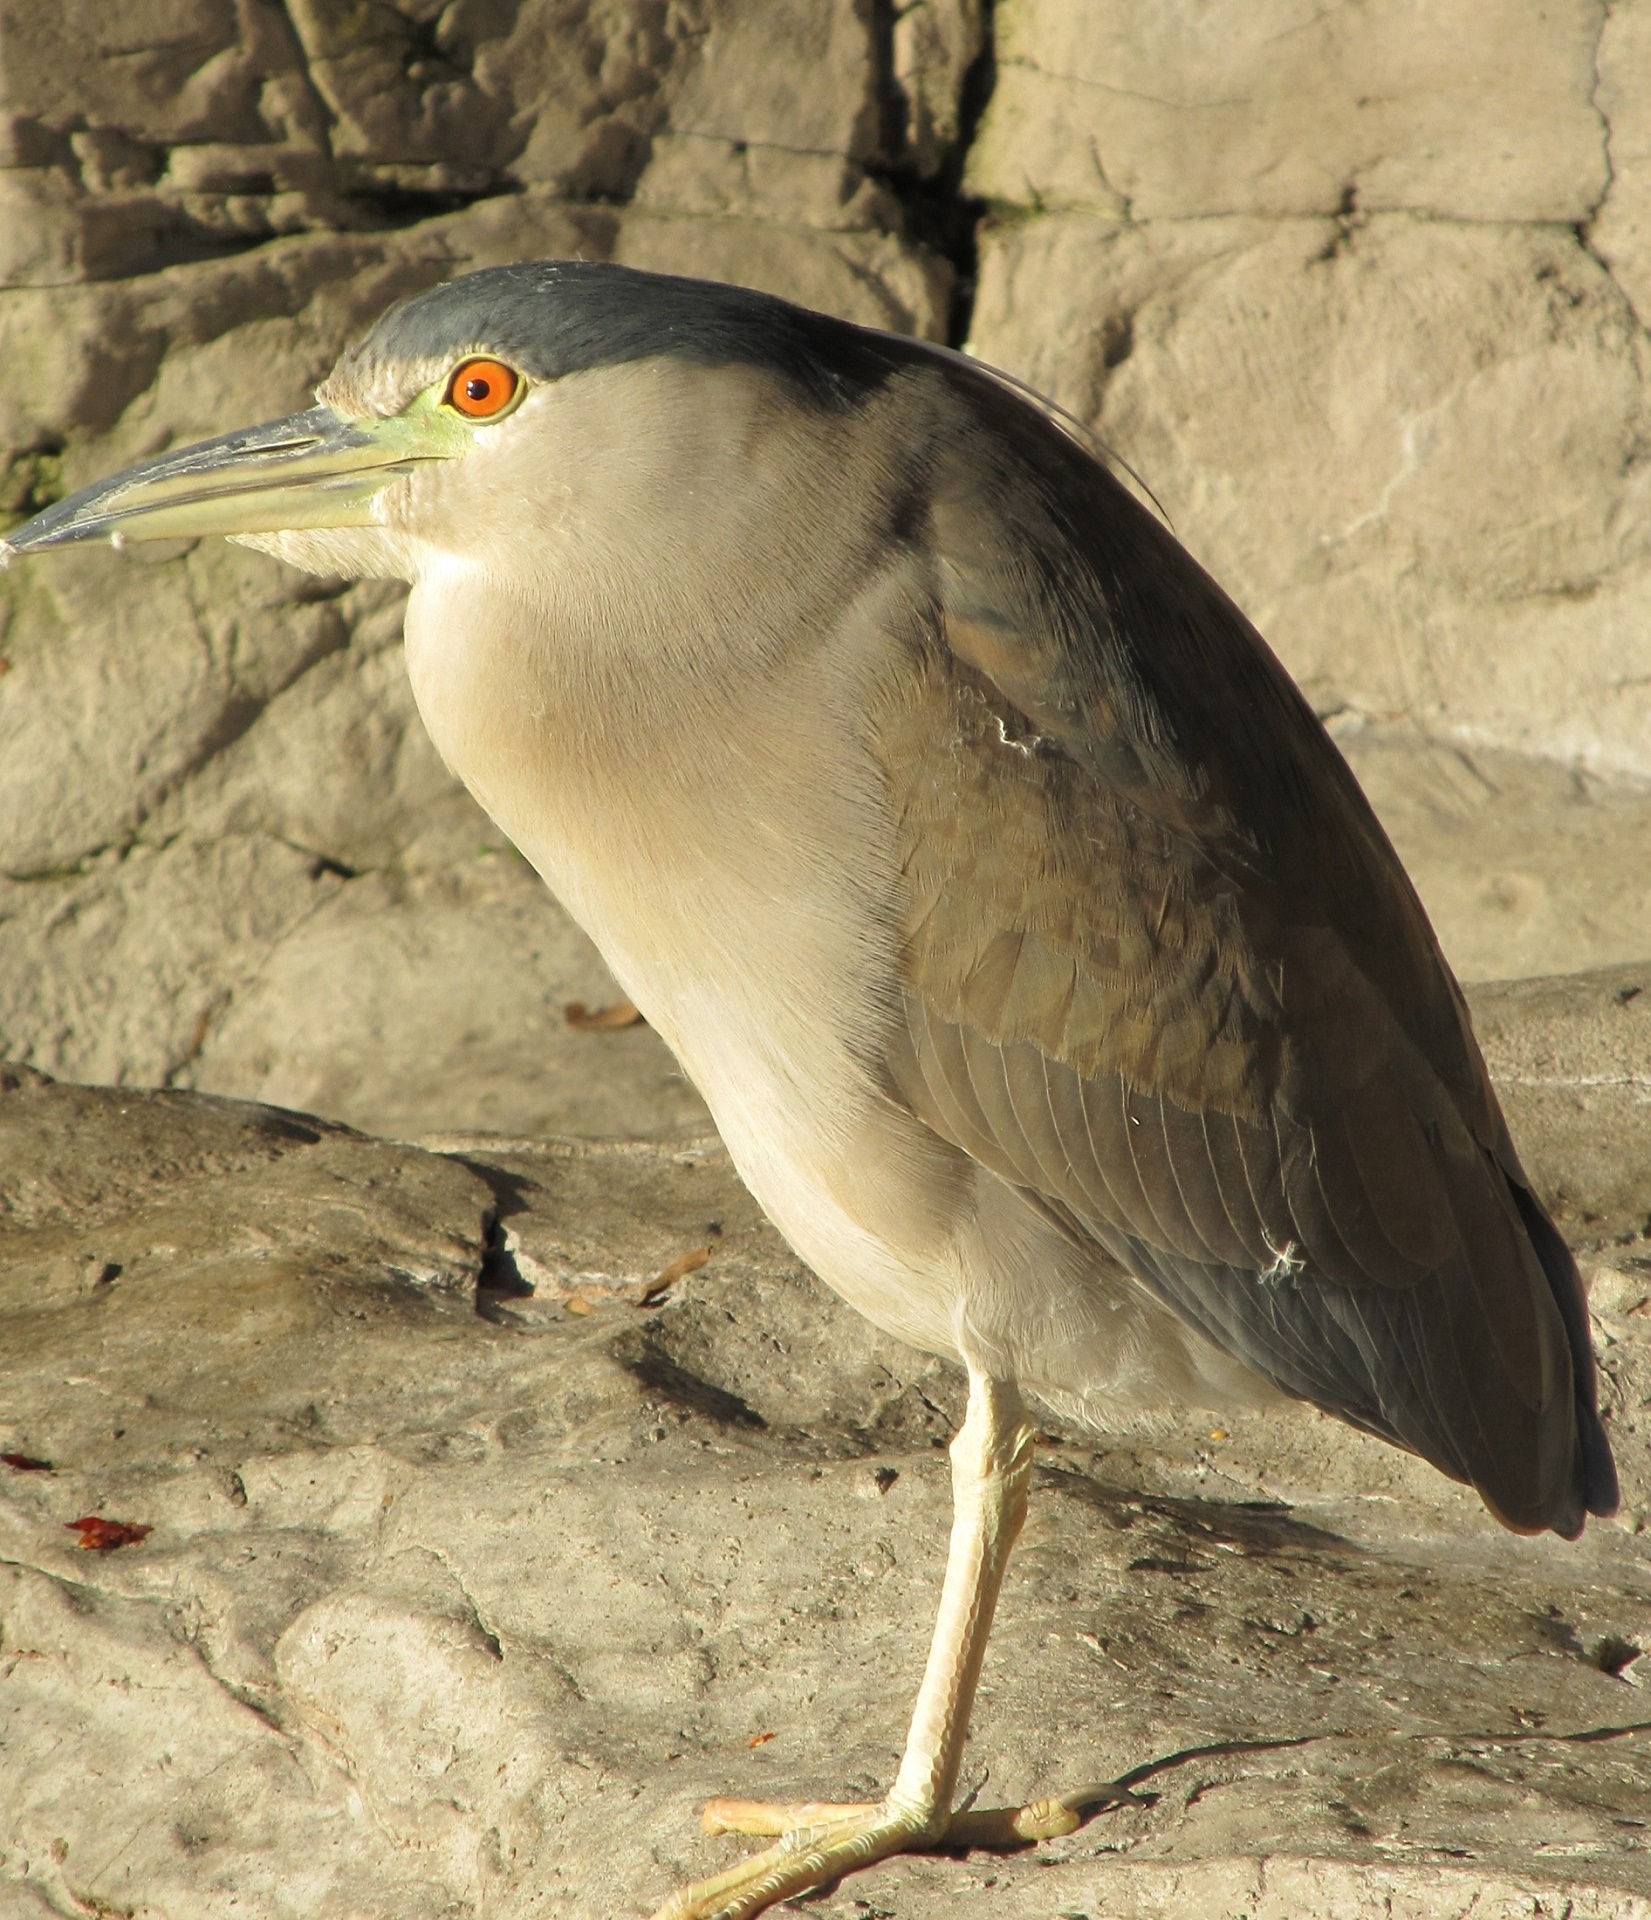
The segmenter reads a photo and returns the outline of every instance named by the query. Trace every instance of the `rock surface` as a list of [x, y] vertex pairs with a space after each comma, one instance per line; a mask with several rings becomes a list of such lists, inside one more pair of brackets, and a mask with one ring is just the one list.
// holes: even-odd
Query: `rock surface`
[[[1640, 0], [1324, 8], [1308, 1], [608, 0], [0, 0], [0, 528], [137, 457], [294, 407], [386, 303], [470, 267], [556, 253], [727, 278], [977, 351], [1053, 394], [1117, 448], [1299, 676], [1382, 815], [1464, 980], [1522, 1151], [1586, 1263], [1626, 1510], [1577, 1544], [1513, 1541], [1430, 1471], [1314, 1415], [1180, 1422], [1101, 1439], [1052, 1428], [992, 1650], [968, 1765], [989, 1800], [1135, 1772], [1139, 1801], [1028, 1855], [892, 1862], [814, 1904], [832, 1915], [1154, 1916], [1650, 1916], [1647, 1505], [1651, 1479], [1651, 541], [1645, 454], [1651, 270], [1651, 10]], [[733, 1179], [697, 1098], [649, 1031], [575, 1032], [562, 1008], [616, 997], [599, 957], [440, 765], [414, 714], [399, 656], [399, 589], [303, 579], [258, 556], [206, 543], [63, 555], [0, 575], [0, 1056], [112, 1093], [0, 1068], [0, 1448], [53, 1469], [0, 1468], [0, 1913], [360, 1917], [644, 1913], [676, 1879], [733, 1857], [691, 1819], [707, 1793], [864, 1794], [886, 1780], [904, 1730], [944, 1547], [955, 1378], [871, 1331], [798, 1269]], [[71, 1522], [95, 1514], [153, 1529], [132, 1546], [81, 1552]], [[649, 1306], [644, 1285], [709, 1249]]]
[[[166, 445], [292, 408], [387, 302], [470, 266], [557, 252], [743, 279], [874, 324], [962, 339], [1070, 404], [1151, 481], [1183, 537], [1254, 614], [1333, 725], [1414, 872], [1457, 969], [1474, 980], [1599, 967], [1651, 953], [1643, 874], [1651, 821], [1644, 327], [1649, 216], [1642, 7], [1570, 0], [1509, 26], [1484, 0], [1328, 14], [1295, 0], [1219, 8], [1007, 0], [922, 0], [910, 7], [489, 3], [80, 0], [54, 9], [0, 3], [1, 338], [0, 519]], [[303, 579], [260, 557], [207, 543], [20, 563], [0, 585], [0, 1054], [79, 1080], [195, 1087], [294, 1104], [395, 1134], [458, 1127], [626, 1135], [701, 1113], [646, 1033], [608, 1050], [600, 1079], [558, 1021], [564, 1002], [612, 997], [598, 960], [437, 763], [400, 673], [398, 591]]]
[[[396, 1148], [301, 1116], [189, 1094], [80, 1089], [12, 1068], [0, 1082], [0, 1450], [50, 1467], [0, 1469], [0, 1907], [21, 1914], [404, 1916], [646, 1913], [679, 1876], [713, 1870], [736, 1846], [697, 1835], [694, 1806], [709, 1794], [866, 1796], [891, 1773], [929, 1629], [950, 1510], [945, 1453], [962, 1383], [939, 1364], [877, 1334], [796, 1266], [705, 1134], [610, 1145], [472, 1138]], [[826, 1914], [1075, 1916], [1549, 1913], [1637, 1918], [1651, 1911], [1651, 1726], [1637, 1669], [1651, 1637], [1651, 1240], [1600, 1192], [1647, 1200], [1651, 1015], [1616, 977], [1502, 997], [1485, 1010], [1504, 1062], [1547, 1071], [1518, 1122], [1534, 1168], [1565, 1161], [1550, 1114], [1606, 1058], [1640, 1090], [1594, 1137], [1594, 1183], [1566, 1219], [1593, 1273], [1608, 1415], [1629, 1499], [1575, 1545], [1503, 1535], [1468, 1495], [1410, 1459], [1311, 1413], [1185, 1420], [1103, 1438], [1051, 1424], [990, 1655], [965, 1773], [987, 1801], [1125, 1777], [1135, 1800], [1034, 1851], [886, 1863], [815, 1903]], [[87, 1515], [151, 1529], [135, 1545], [83, 1552], [72, 1523]]]
[[968, 184], [994, 208], [983, 232], [973, 346], [1072, 407], [1149, 480], [1187, 543], [1256, 619], [1322, 709], [1414, 718], [1432, 731], [1637, 774], [1651, 773], [1646, 478], [1637, 453], [1645, 412], [1646, 141], [1644, 8], [1578, 0], [1518, 14], [1481, 0], [1329, 11], [1302, 0], [1133, 8], [1124, 0], [1005, 0], [994, 13], [998, 80], [968, 160]]

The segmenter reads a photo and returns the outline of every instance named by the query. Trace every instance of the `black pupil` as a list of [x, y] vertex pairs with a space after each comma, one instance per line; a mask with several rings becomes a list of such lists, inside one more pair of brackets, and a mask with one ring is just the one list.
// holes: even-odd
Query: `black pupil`
[[474, 403], [481, 404], [491, 395], [491, 381], [485, 376], [473, 375], [467, 379], [465, 386], [466, 397]]

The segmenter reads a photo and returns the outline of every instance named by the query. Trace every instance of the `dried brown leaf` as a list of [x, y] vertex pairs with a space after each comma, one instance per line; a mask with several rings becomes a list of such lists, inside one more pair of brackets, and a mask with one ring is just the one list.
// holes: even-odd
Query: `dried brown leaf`
[[567, 1003], [564, 1009], [564, 1018], [567, 1025], [576, 1031], [595, 1032], [620, 1030], [643, 1024], [643, 1017], [635, 1005], [628, 1001], [620, 1001], [604, 1007], [590, 1008], [580, 1001]]
[[637, 1296], [637, 1304], [643, 1306], [655, 1304], [673, 1286], [684, 1277], [705, 1267], [711, 1258], [712, 1249], [708, 1246], [690, 1251], [672, 1262], [656, 1277], [642, 1286]]
[[97, 1516], [84, 1516], [65, 1525], [66, 1530], [77, 1531], [81, 1536], [77, 1544], [83, 1550], [106, 1552], [141, 1542], [153, 1529], [148, 1525], [110, 1520]]

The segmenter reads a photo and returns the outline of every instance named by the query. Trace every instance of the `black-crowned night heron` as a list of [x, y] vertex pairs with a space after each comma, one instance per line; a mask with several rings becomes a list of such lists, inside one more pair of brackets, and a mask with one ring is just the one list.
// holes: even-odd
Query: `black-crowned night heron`
[[1516, 1158], [1453, 979], [1390, 844], [1319, 722], [1241, 613], [1096, 458], [1011, 383], [960, 357], [723, 286], [566, 262], [474, 273], [394, 308], [336, 367], [311, 411], [155, 459], [57, 505], [11, 537], [15, 553], [80, 541], [225, 533], [316, 572], [408, 580], [406, 658], [420, 711], [444, 758], [570, 909], [702, 1091], [746, 1183], [806, 1262], [877, 1324], [968, 1369], [968, 1414], [953, 1446], [956, 1515], [937, 1624], [902, 1764], [886, 1800], [871, 1806], [713, 1804], [707, 1819], [779, 1844], [667, 1902], [662, 1916], [744, 1916], [900, 1848], [1069, 1831], [1082, 1795], [1001, 1814], [951, 1814], [970, 1709], [1005, 1562], [1025, 1511], [1033, 1442], [1020, 1391], [1097, 1424], [1118, 1408], [1297, 1396], [1471, 1483], [1508, 1527], [1572, 1535], [1617, 1499], [1576, 1268]]

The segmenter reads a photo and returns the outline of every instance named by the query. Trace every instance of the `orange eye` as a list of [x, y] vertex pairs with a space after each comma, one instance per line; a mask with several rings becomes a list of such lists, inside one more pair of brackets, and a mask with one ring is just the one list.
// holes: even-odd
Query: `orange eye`
[[499, 361], [489, 358], [474, 358], [461, 364], [452, 375], [445, 398], [447, 403], [464, 416], [474, 419], [489, 419], [501, 413], [515, 397], [520, 381], [516, 372]]

